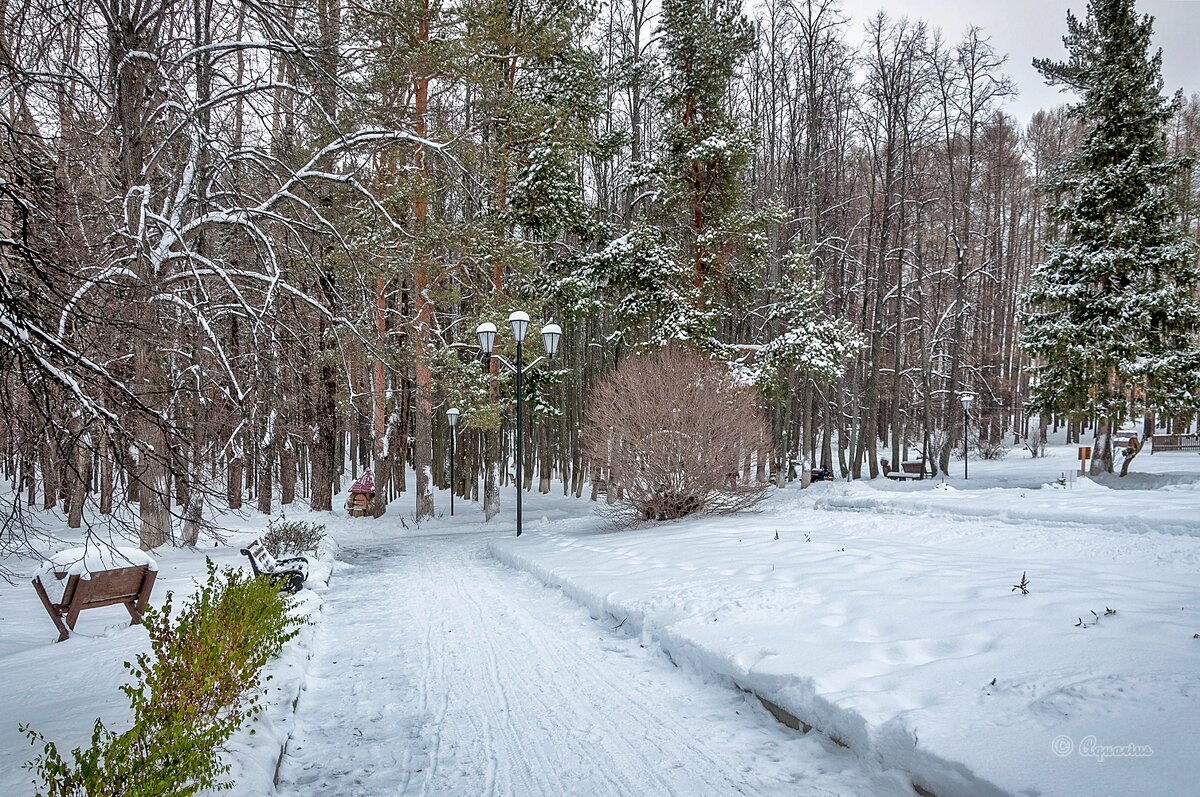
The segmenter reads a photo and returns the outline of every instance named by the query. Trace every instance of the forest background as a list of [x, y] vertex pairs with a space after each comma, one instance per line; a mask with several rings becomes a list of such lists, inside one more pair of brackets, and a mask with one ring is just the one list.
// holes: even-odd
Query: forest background
[[[417, 521], [434, 514], [434, 487], [450, 487], [448, 407], [460, 407], [454, 489], [495, 514], [506, 482], [548, 491], [554, 478], [576, 495], [611, 478], [580, 444], [589, 389], [627, 355], [680, 339], [729, 361], [739, 379], [759, 385], [772, 437], [740, 465], [746, 477], [784, 482], [809, 465], [858, 479], [879, 476], [882, 450], [893, 463], [926, 455], [940, 473], [967, 441], [984, 456], [1036, 441], [1062, 424], [1071, 442], [1103, 421], [1089, 412], [1030, 412], [1038, 365], [1021, 346], [1023, 299], [1033, 273], [1064, 234], [1053, 174], [1085, 138], [1086, 122], [1056, 106], [1020, 122], [1004, 110], [1015, 89], [985, 30], [946, 32], [886, 13], [851, 20], [833, 0], [766, 0], [748, 12], [732, 0], [470, 0], [319, 0], [313, 5], [256, 0], [11, 0], [0, 6], [0, 358], [0, 428], [10, 530], [35, 518], [30, 508], [61, 506], [73, 524], [135, 523], [143, 546], [194, 541], [218, 510], [251, 504], [266, 514], [303, 497], [320, 511], [365, 468], [375, 472], [377, 516], [400, 491], [412, 494]], [[513, 309], [565, 329], [558, 358], [530, 375], [524, 462], [512, 462], [514, 383], [495, 363], [481, 370], [473, 330], [482, 320], [498, 324], [500, 351], [513, 354], [505, 319]], [[1177, 96], [1162, 132], [1169, 155], [1191, 156], [1200, 146], [1200, 98]], [[1179, 230], [1199, 237], [1200, 174], [1191, 162], [1169, 181]], [[1121, 400], [1145, 430], [1188, 428], [1195, 406], [1151, 407], [1131, 384]], [[958, 399], [975, 394], [969, 430]]]

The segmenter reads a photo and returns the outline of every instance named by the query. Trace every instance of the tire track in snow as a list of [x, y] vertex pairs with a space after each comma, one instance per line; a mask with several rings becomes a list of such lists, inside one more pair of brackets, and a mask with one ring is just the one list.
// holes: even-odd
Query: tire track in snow
[[[530, 750], [523, 736], [512, 724], [513, 713], [507, 686], [499, 665], [496, 647], [489, 638], [481, 640], [480, 651], [483, 655], [485, 673], [492, 690], [485, 693], [493, 708], [484, 716], [490, 718], [498, 713], [502, 720], [499, 724], [504, 741], [520, 752], [519, 760], [526, 761], [536, 759], [537, 766], [531, 769], [524, 767], [514, 770], [510, 773], [520, 781], [520, 787], [515, 793], [563, 793], [563, 785], [560, 781], [552, 782], [544, 778], [537, 778], [536, 788], [534, 782], [536, 774], [553, 773], [550, 763], [542, 750], [536, 747]], [[482, 605], [474, 594], [476, 589], [467, 589], [449, 568], [445, 574], [454, 581], [454, 592], [473, 610], [479, 628], [488, 627]], [[489, 749], [494, 747], [495, 733], [490, 722], [487, 723], [485, 742]]]
[[322, 629], [313, 681], [296, 715], [296, 744], [283, 759], [278, 794], [365, 797], [376, 795], [595, 795], [751, 795], [912, 794], [896, 776], [876, 772], [848, 753], [783, 729], [743, 696], [721, 686], [702, 683], [639, 647], [638, 641], [607, 629], [566, 597], [504, 567], [482, 553], [488, 535], [462, 534], [439, 537], [408, 537], [345, 551], [357, 565], [333, 583], [325, 599], [339, 609]]
[[[663, 718], [649, 718], [639, 702], [627, 700], [624, 686], [603, 676], [591, 660], [581, 659], [580, 663], [586, 668], [594, 681], [606, 687], [609, 705], [597, 706], [581, 699], [582, 692], [570, 693], [573, 719], [586, 715], [590, 724], [604, 723], [608, 731], [603, 737], [609, 740], [623, 740], [623, 730], [612, 721], [610, 717], [637, 711], [643, 718], [642, 725], [648, 727]], [[530, 614], [523, 622], [509, 627], [510, 631], [522, 633], [521, 646], [507, 645], [489, 651], [489, 656], [503, 655], [510, 670], [520, 666], [510, 651], [536, 649], [537, 642], [541, 642], [540, 657], [547, 660], [572, 660], [578, 653], [566, 650], [552, 628], [536, 623], [536, 630], [543, 633], [531, 635], [525, 625], [534, 617]], [[658, 789], [647, 789], [649, 784], [633, 782], [623, 774], [628, 768], [622, 767], [599, 771], [596, 775], [604, 777], [612, 794], [631, 794], [643, 790], [648, 793], [665, 794], [674, 793], [670, 786], [658, 776], [656, 763], [634, 747], [625, 744], [621, 754], [634, 756], [639, 760], [633, 770], [655, 774]], [[479, 563], [474, 582], [477, 589], [463, 595], [474, 605], [483, 623], [483, 598], [499, 602], [505, 592], [498, 583], [498, 576], [510, 574], [490, 559]], [[559, 727], [555, 734], [564, 746], [569, 745], [580, 759], [588, 758], [587, 747], [570, 733], [571, 729]], [[540, 690], [534, 689], [527, 699], [536, 700], [545, 708], [545, 716], [556, 716], [553, 707], [540, 697]], [[546, 784], [547, 794], [552, 788], [562, 792], [564, 784], [559, 780]]]
[[[682, 755], [697, 757], [707, 767], [710, 777], [706, 777], [707, 787], [719, 793], [761, 794], [760, 789], [730, 780], [727, 774], [727, 762], [709, 753], [705, 745], [691, 743], [691, 730], [678, 722], [673, 712], [657, 713], [649, 709], [629, 683], [615, 675], [597, 659], [583, 658], [580, 663], [586, 670], [589, 680], [602, 686], [609, 701], [608, 705], [586, 705], [593, 722], [603, 723], [609, 732], [604, 735], [607, 740], [625, 739], [621, 729], [614, 721], [615, 716], [623, 716], [649, 731], [657, 731], [652, 737], [649, 733], [642, 743], [652, 745], [657, 757], [648, 756], [637, 746], [625, 745], [622, 754], [636, 756], [639, 764], [636, 770], [658, 774], [659, 763], [664, 758], [678, 758]], [[546, 645], [552, 647], [549, 658], [569, 659], [573, 655], [570, 646], [539, 618], [538, 625]], [[688, 797], [695, 793], [690, 787], [679, 791], [670, 782], [660, 777], [658, 787], [648, 791], [657, 794], [677, 794]], [[490, 561], [485, 572], [489, 577], [488, 586], [498, 585], [499, 577], [508, 575], [508, 571]], [[623, 781], [615, 793], [629, 794], [645, 788], [647, 784]], [[551, 601], [557, 597], [552, 594], [546, 598]]]

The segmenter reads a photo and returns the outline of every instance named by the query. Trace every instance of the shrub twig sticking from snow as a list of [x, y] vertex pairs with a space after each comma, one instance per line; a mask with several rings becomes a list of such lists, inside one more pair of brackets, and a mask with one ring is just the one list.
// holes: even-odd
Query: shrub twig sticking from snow
[[[1096, 625], [1099, 621], [1101, 615], [1099, 615], [1093, 610], [1089, 610], [1089, 612], [1093, 617], [1093, 621], [1089, 622], [1084, 622], [1082, 618], [1078, 618], [1075, 627], [1086, 628]], [[1108, 617], [1117, 614], [1116, 610], [1106, 606], [1105, 612], [1103, 616]]]

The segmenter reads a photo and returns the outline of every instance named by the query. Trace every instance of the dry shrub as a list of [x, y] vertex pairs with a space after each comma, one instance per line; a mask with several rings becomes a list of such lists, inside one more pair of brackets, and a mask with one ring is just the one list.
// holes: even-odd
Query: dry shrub
[[610, 471], [610, 491], [619, 483], [625, 499], [610, 508], [615, 520], [629, 524], [644, 520], [670, 520], [696, 513], [728, 513], [748, 508], [763, 498], [769, 484], [740, 479], [741, 467], [747, 456], [769, 457], [771, 437], [757, 390], [736, 382], [726, 365], [680, 346], [628, 360], [599, 383], [590, 396], [582, 441], [591, 462]]
[[1004, 459], [1010, 451], [1004, 444], [1002, 435], [1000, 438], [994, 440], [981, 437], [977, 442], [975, 448], [980, 459], [994, 461]]
[[268, 522], [268, 531], [260, 536], [260, 541], [273, 557], [297, 556], [310, 552], [317, 552], [320, 544], [325, 535], [325, 525], [298, 521], [286, 521], [281, 518]]

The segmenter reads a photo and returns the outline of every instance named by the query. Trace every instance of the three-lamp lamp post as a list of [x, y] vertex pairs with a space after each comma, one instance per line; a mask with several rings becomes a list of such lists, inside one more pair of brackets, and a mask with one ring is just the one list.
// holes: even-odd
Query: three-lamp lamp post
[[969, 427], [969, 409], [974, 397], [972, 393], [964, 393], [959, 396], [963, 411], [963, 433], [964, 439], [963, 443], [964, 453], [964, 480], [968, 479], [968, 465], [969, 451], [968, 447]]
[[[516, 490], [516, 536], [522, 535], [523, 443], [523, 429], [524, 377], [545, 358], [539, 357], [527, 365], [523, 364], [523, 344], [528, 330], [529, 315], [522, 311], [514, 311], [509, 316], [509, 323], [516, 345], [516, 358], [515, 365], [494, 352], [497, 329], [495, 324], [488, 322], [480, 324], [475, 328], [485, 368], [490, 358], [495, 358], [516, 376], [516, 459], [517, 467]], [[540, 334], [546, 357], [553, 358], [557, 351], [562, 332], [560, 325], [551, 323], [542, 327]]]

